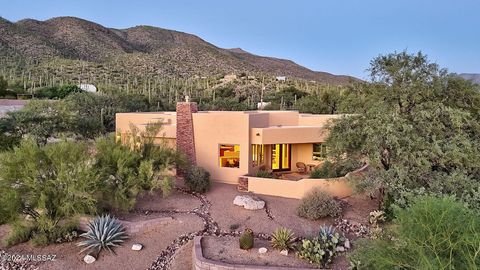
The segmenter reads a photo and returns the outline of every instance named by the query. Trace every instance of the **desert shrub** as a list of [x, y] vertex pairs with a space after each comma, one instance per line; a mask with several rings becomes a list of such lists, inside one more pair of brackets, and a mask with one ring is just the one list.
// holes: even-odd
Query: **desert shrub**
[[273, 176], [272, 172], [271, 172], [267, 170], [258, 170], [255, 176], [261, 178], [273, 178]]
[[318, 179], [325, 178], [330, 178], [343, 177], [348, 173], [353, 171], [359, 168], [363, 165], [363, 162], [349, 159], [343, 160], [338, 160], [334, 162], [326, 161], [318, 168], [313, 171], [310, 175], [310, 178], [314, 178]]
[[341, 248], [345, 249], [343, 246], [346, 240], [346, 238], [336, 233], [333, 227], [323, 225], [320, 230], [318, 237], [311, 239], [307, 239], [303, 240], [297, 255], [301, 258], [308, 261], [313, 264], [316, 264], [320, 266], [325, 267], [332, 261]]
[[295, 242], [294, 234], [290, 229], [284, 228], [278, 228], [272, 233], [271, 238], [271, 245], [274, 249], [283, 250], [292, 250]]
[[67, 220], [77, 214], [92, 213], [97, 210], [97, 195], [98, 179], [92, 168], [92, 162], [85, 143], [64, 141], [40, 147], [34, 140], [29, 139], [24, 141], [17, 147], [0, 155], [0, 196], [2, 213], [9, 215], [4, 218], [10, 221], [22, 218], [26, 214], [31, 221], [33, 228], [31, 236], [46, 234], [47, 241], [38, 242], [50, 242], [53, 238], [48, 236], [57, 231], [63, 220]]
[[36, 90], [35, 95], [37, 98], [56, 99], [62, 99], [71, 94], [72, 93], [78, 92], [82, 92], [82, 91], [78, 86], [74, 85], [65, 85], [61, 86], [57, 86], [38, 88], [40, 89]]
[[135, 203], [137, 195], [146, 190], [152, 191], [160, 188], [164, 196], [168, 196], [174, 188], [174, 182], [166, 171], [175, 163], [175, 151], [164, 149], [159, 150], [148, 141], [143, 140], [133, 144], [136, 146], [117, 144], [112, 137], [104, 137], [96, 140], [95, 146], [96, 148], [94, 168], [96, 174], [102, 181], [102, 202], [105, 206], [110, 207], [126, 209], [131, 209]]
[[310, 175], [310, 178], [318, 179], [327, 178], [332, 178], [336, 177], [336, 173], [331, 162], [327, 161], [325, 161], [320, 167], [313, 170]]
[[34, 229], [34, 225], [32, 223], [17, 221], [11, 224], [11, 231], [7, 237], [6, 238], [4, 242], [6, 246], [11, 246], [28, 241], [31, 237], [32, 233]]
[[192, 166], [188, 171], [185, 177], [185, 183], [188, 188], [192, 191], [196, 192], [203, 193], [209, 190], [210, 186], [210, 173], [201, 167], [196, 166]]
[[240, 224], [236, 223], [235, 224], [231, 224], [229, 227], [231, 231], [234, 231], [240, 227]]
[[297, 214], [301, 217], [313, 220], [329, 216], [334, 217], [338, 216], [342, 210], [339, 202], [334, 199], [331, 195], [325, 192], [318, 188], [314, 188], [301, 199], [300, 204], [297, 209]]
[[145, 160], [140, 163], [138, 170], [138, 179], [141, 183], [143, 189], [152, 191], [159, 188], [162, 192], [163, 197], [168, 197], [171, 193], [175, 187], [175, 180], [171, 176], [167, 174], [165, 170], [156, 170], [154, 164], [154, 160], [148, 159], [150, 160]]
[[113, 253], [113, 248], [122, 244], [128, 237], [123, 226], [117, 219], [113, 218], [108, 215], [97, 217], [88, 224], [89, 230], [85, 233], [79, 235], [87, 239], [77, 244], [81, 247], [85, 247], [80, 252], [89, 251], [96, 251], [96, 257], [104, 249], [106, 249]]
[[357, 242], [357, 247], [349, 258], [358, 269], [476, 269], [480, 263], [480, 216], [452, 198], [440, 198], [423, 196], [415, 199], [409, 208], [405, 209], [397, 208], [394, 225], [389, 233], [391, 237], [385, 237], [373, 240], [362, 240]]
[[57, 243], [70, 242], [74, 240], [79, 236], [76, 230], [78, 223], [76, 219], [70, 219], [59, 223], [53, 230], [45, 230], [39, 227], [35, 228], [35, 229], [32, 233], [31, 239], [31, 243], [36, 246], [45, 246], [52, 243]]

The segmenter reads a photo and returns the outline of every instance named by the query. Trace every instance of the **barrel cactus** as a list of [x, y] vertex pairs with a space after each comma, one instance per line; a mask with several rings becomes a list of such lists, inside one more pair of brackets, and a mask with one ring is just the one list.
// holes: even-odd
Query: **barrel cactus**
[[244, 250], [247, 250], [252, 248], [254, 244], [254, 238], [252, 229], [246, 228], [244, 232], [242, 234], [239, 239], [240, 248]]
[[88, 224], [89, 231], [80, 235], [81, 237], [88, 238], [77, 245], [84, 248], [80, 252], [89, 251], [96, 251], [97, 256], [104, 248], [115, 254], [113, 248], [121, 245], [128, 237], [122, 224], [115, 218], [113, 218], [108, 215], [105, 215], [97, 217]]

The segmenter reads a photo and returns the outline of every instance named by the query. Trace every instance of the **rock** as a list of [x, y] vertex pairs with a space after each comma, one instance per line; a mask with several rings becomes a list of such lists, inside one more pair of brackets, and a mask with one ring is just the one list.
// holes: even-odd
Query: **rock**
[[260, 254], [264, 254], [267, 253], [268, 249], [264, 247], [262, 247], [258, 249], [258, 251]]
[[133, 244], [131, 249], [135, 251], [140, 251], [143, 247], [143, 245], [141, 244], [135, 243], [137, 244]]
[[281, 254], [285, 256], [288, 256], [288, 250], [286, 249], [282, 250], [281, 249], [280, 254]]
[[85, 263], [90, 264], [91, 264], [96, 261], [96, 258], [90, 255], [91, 254], [86, 254], [88, 255], [85, 255], [83, 260], [84, 260]]
[[346, 249], [342, 246], [338, 246], [337, 248], [336, 246], [336, 251], [339, 252], [344, 252], [345, 250]]
[[346, 249], [350, 249], [351, 248], [349, 239], [346, 239], [344, 245], [344, 246]]
[[234, 205], [241, 206], [248, 210], [256, 210], [263, 209], [265, 206], [265, 202], [261, 200], [255, 199], [252, 197], [248, 195], [240, 195], [236, 196], [233, 202]]

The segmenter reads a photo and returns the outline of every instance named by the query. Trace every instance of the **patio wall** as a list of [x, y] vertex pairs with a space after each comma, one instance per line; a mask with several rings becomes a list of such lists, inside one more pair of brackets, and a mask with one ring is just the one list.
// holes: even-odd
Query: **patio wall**
[[366, 165], [361, 168], [348, 174], [343, 177], [324, 179], [317, 179], [305, 178], [297, 181], [278, 179], [253, 177], [247, 176], [242, 176], [244, 186], [248, 186], [248, 192], [259, 194], [269, 195], [282, 197], [300, 199], [307, 193], [314, 188], [319, 188], [333, 196], [341, 198], [351, 196], [353, 193], [353, 189], [349, 184], [347, 178], [350, 174], [356, 175], [361, 173], [368, 169], [368, 165]]
[[345, 177], [326, 179], [313, 179], [307, 178], [296, 181], [277, 179], [262, 178], [245, 176], [248, 177], [248, 191], [253, 193], [290, 198], [300, 199], [312, 189], [317, 187], [334, 196], [342, 198], [352, 195], [353, 191], [346, 181]]

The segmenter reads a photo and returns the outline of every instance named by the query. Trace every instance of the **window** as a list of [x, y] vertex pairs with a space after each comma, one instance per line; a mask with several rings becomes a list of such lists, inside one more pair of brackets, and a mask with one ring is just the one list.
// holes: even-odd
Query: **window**
[[240, 164], [239, 165], [240, 153], [240, 146], [237, 144], [233, 145], [223, 144], [221, 146], [220, 144], [219, 155], [219, 159], [220, 167], [222, 167], [239, 168]]
[[256, 166], [262, 165], [264, 162], [264, 145], [258, 144], [252, 144], [252, 156], [253, 154], [252, 160], [254, 168]]
[[313, 145], [313, 155], [312, 159], [315, 160], [321, 160], [326, 158], [327, 154], [327, 148], [324, 144], [320, 143], [316, 143], [314, 144]]
[[272, 170], [274, 170], [285, 171], [290, 170], [291, 151], [291, 144], [274, 144], [276, 145], [272, 145]]

